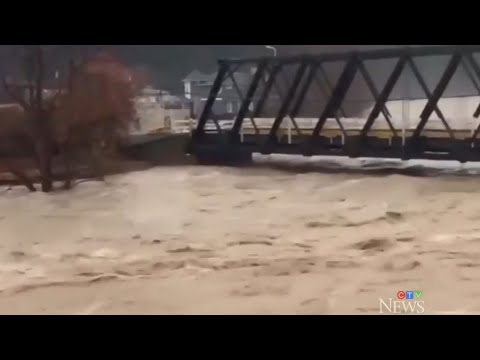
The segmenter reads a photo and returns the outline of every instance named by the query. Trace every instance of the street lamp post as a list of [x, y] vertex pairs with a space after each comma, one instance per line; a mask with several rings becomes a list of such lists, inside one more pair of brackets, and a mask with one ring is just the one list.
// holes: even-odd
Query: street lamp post
[[266, 48], [273, 51], [274, 55], [275, 58], [277, 55], [277, 49], [275, 47], [267, 45], [266, 47], [265, 45]]

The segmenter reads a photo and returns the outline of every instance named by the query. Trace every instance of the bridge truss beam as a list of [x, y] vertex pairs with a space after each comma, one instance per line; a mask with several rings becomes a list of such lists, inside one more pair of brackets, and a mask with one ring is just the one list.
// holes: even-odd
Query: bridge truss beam
[[[247, 156], [255, 152], [266, 154], [278, 153], [306, 155], [330, 155], [354, 157], [376, 157], [410, 159], [439, 159], [465, 161], [480, 161], [480, 125], [469, 136], [458, 139], [439, 107], [439, 102], [457, 70], [462, 67], [475, 88], [480, 93], [480, 67], [474, 57], [480, 50], [480, 45], [425, 47], [328, 54], [267, 58], [220, 60], [218, 73], [189, 144], [188, 152], [194, 155], [224, 159]], [[427, 102], [420, 116], [419, 123], [407, 139], [401, 137], [400, 132], [391, 122], [391, 114], [387, 106], [393, 90], [402, 75], [408, 68], [425, 95]], [[374, 99], [374, 105], [358, 134], [350, 135], [339, 116], [346, 117], [345, 110], [342, 105], [357, 75], [362, 77]], [[214, 115], [213, 110], [226, 79], [232, 81], [241, 103], [231, 129], [225, 130]], [[318, 111], [318, 117], [310, 134], [305, 134], [295, 121], [308, 91], [314, 83], [321, 84], [324, 101]], [[449, 56], [448, 64], [439, 78], [434, 88], [430, 89], [415, 59], [436, 56]], [[378, 60], [396, 60], [396, 64], [381, 88], [377, 88], [364, 62]], [[261, 134], [256, 119], [261, 115], [267, 99], [275, 91], [279, 100], [279, 108], [267, 133]], [[422, 134], [434, 112], [445, 128], [446, 138], [430, 138]], [[244, 64], [256, 69], [244, 94], [235, 78], [235, 71]], [[392, 135], [389, 140], [372, 135], [372, 127], [381, 114], [385, 120]], [[285, 142], [279, 132], [287, 117], [295, 129], [295, 141]], [[343, 63], [343, 69], [335, 83], [329, 80], [324, 66], [330, 63]], [[323, 136], [325, 124], [330, 119], [335, 119], [341, 132], [341, 137]], [[242, 137], [242, 128], [246, 119], [252, 124], [255, 133]], [[295, 66], [290, 82], [285, 76], [285, 67]], [[280, 90], [279, 81], [284, 76], [286, 91]], [[214, 123], [214, 131], [206, 131], [207, 122]], [[480, 104], [472, 116], [478, 118], [480, 114]]]

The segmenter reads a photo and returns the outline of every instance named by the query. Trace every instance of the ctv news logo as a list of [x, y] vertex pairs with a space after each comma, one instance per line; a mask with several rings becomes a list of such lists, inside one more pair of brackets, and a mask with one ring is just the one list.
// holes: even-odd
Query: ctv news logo
[[379, 299], [380, 303], [380, 314], [423, 314], [425, 311], [424, 301], [422, 300], [423, 296], [423, 291], [417, 291], [401, 291], [397, 292], [396, 297], [385, 300], [383, 299]]

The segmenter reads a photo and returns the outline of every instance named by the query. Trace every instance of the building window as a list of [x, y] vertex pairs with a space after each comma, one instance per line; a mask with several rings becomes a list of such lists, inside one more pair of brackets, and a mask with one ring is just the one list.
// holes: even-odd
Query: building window
[[233, 113], [233, 104], [232, 102], [228, 102], [227, 105], [227, 113]]
[[188, 99], [192, 98], [191, 97], [191, 83], [189, 82], [185, 82], [185, 97]]

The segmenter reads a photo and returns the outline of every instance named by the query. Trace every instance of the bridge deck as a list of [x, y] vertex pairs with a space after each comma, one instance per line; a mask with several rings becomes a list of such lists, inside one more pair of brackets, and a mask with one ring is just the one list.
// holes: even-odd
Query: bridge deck
[[[344, 133], [338, 126], [334, 119], [328, 119], [320, 135], [329, 138], [349, 136], [359, 136], [365, 122], [365, 119], [350, 118], [346, 119], [340, 119], [344, 129]], [[298, 130], [290, 120], [286, 119], [281, 124], [277, 133], [280, 136], [295, 137], [299, 135], [303, 136], [312, 135], [316, 123], [319, 119], [307, 118], [299, 118], [294, 122], [298, 125]], [[274, 119], [262, 118], [254, 118], [255, 128], [250, 119], [245, 119], [240, 131], [240, 135], [268, 135], [274, 123]], [[440, 120], [434, 119], [429, 122], [427, 127], [421, 132], [421, 136], [429, 138], [444, 139], [452, 138], [450, 134]], [[475, 131], [473, 124], [466, 124], [450, 119], [449, 124], [451, 128], [451, 133], [454, 139], [462, 140], [471, 138]], [[394, 135], [390, 128], [379, 122], [373, 125], [371, 130], [368, 132], [368, 136], [384, 139], [391, 139]], [[404, 127], [399, 119], [392, 119], [391, 121], [397, 133], [397, 135], [405, 139], [413, 136], [416, 126]], [[231, 129], [233, 125], [233, 121], [229, 120], [221, 120], [219, 123], [222, 130], [227, 131]], [[210, 121], [205, 126], [206, 133], [216, 134], [218, 131], [215, 124]], [[469, 125], [468, 128], [464, 125]]]
[[[306, 135], [308, 136], [313, 134], [313, 128], [300, 128], [300, 133], [295, 129], [281, 129], [277, 132], [279, 136], [290, 136], [293, 138], [299, 135], [303, 136]], [[422, 131], [422, 136], [430, 138], [446, 139], [450, 138], [450, 134], [447, 130], [433, 129]], [[369, 131], [368, 136], [384, 139], [392, 139], [394, 136], [390, 129], [377, 129]], [[455, 139], [460, 140], [471, 138], [473, 134], [473, 130], [452, 130]], [[321, 131], [320, 135], [329, 138], [341, 137], [345, 135], [340, 129], [329, 129]], [[409, 129], [407, 130], [399, 130], [399, 135], [406, 139], [412, 137], [414, 133], [414, 129]], [[361, 132], [361, 129], [345, 129], [345, 133], [348, 136], [359, 136]], [[251, 128], [247, 128], [241, 130], [241, 135], [256, 135], [257, 133], [255, 129]], [[268, 135], [270, 132], [270, 128], [263, 127], [265, 128], [258, 128], [258, 135]]]

